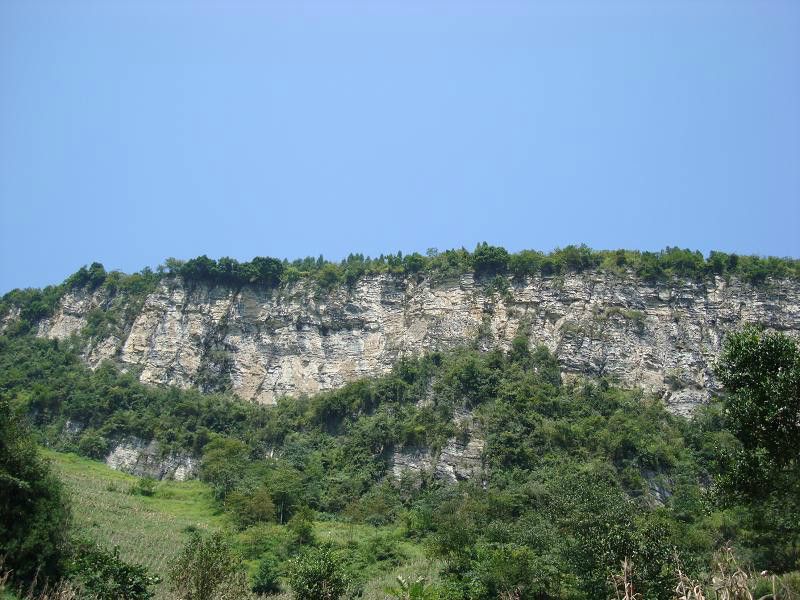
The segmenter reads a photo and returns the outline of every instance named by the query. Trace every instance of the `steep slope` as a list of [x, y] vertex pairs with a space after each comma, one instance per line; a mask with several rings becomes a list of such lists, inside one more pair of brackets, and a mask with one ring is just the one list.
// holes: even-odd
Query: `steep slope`
[[773, 280], [756, 287], [735, 278], [716, 277], [703, 282], [674, 280], [668, 283], [648, 283], [630, 274], [623, 276], [598, 270], [549, 277], [535, 276], [519, 281], [509, 277], [481, 280], [470, 274], [439, 282], [430, 277], [379, 275], [361, 277], [352, 287], [338, 286], [324, 292], [307, 279], [276, 288], [249, 286], [226, 287], [167, 277], [133, 310], [106, 290], [71, 289], [61, 299], [53, 315], [38, 324], [38, 336], [61, 339], [85, 330], [88, 324], [104, 318], [114, 326], [95, 329], [85, 348], [85, 359], [93, 366], [108, 358], [139, 371], [141, 381], [211, 389], [228, 386], [240, 397], [270, 404], [283, 395], [301, 395], [336, 388], [357, 378], [387, 373], [398, 358], [477, 341], [480, 347], [508, 347], [515, 334], [525, 332], [533, 344], [544, 344], [558, 356], [565, 373], [611, 376], [625, 386], [640, 386], [663, 397], [671, 411], [686, 414], [718, 387], [710, 368], [726, 332], [748, 322], [798, 335], [800, 331], [800, 283], [793, 279]]

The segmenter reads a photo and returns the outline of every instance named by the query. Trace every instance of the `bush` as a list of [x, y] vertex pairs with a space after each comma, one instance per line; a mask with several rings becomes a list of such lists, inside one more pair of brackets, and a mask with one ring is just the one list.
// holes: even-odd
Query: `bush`
[[509, 259], [509, 254], [504, 248], [500, 247], [491, 246], [484, 242], [477, 246], [472, 256], [473, 266], [476, 276], [492, 275], [500, 273], [505, 273], [508, 267]]
[[232, 513], [238, 527], [244, 529], [260, 523], [271, 522], [275, 520], [275, 506], [268, 491], [263, 485], [250, 492], [244, 492], [236, 491], [231, 493], [225, 501], [225, 505]]
[[113, 551], [108, 551], [97, 545], [87, 541], [78, 541], [74, 547], [68, 573], [70, 579], [79, 584], [86, 594], [95, 600], [149, 600], [154, 594], [151, 588], [161, 582], [159, 576], [149, 575], [146, 566], [128, 564], [119, 557], [119, 548], [115, 546]]
[[438, 592], [434, 587], [427, 584], [424, 577], [418, 577], [412, 580], [399, 576], [396, 579], [398, 585], [390, 587], [385, 590], [391, 600], [437, 600], [441, 597]]
[[138, 479], [134, 485], [130, 487], [129, 493], [132, 495], [139, 495], [147, 497], [151, 497], [155, 494], [156, 482], [154, 479], [148, 477], [144, 477]]
[[330, 548], [323, 547], [310, 549], [289, 562], [288, 575], [288, 580], [297, 600], [336, 600], [344, 594], [347, 588], [347, 582], [341, 562]]
[[295, 513], [289, 521], [287, 526], [293, 534], [297, 543], [301, 545], [308, 545], [314, 543], [313, 522], [313, 512], [307, 507], [303, 507]]
[[81, 437], [78, 443], [78, 451], [81, 455], [98, 460], [104, 459], [108, 453], [109, 442], [105, 438], [94, 431], [86, 431]]
[[176, 594], [178, 600], [232, 600], [246, 596], [248, 589], [246, 573], [243, 562], [220, 533], [216, 532], [208, 536], [195, 533], [190, 539], [182, 552], [173, 562], [170, 568], [169, 577], [172, 591]]
[[271, 557], [261, 558], [253, 582], [252, 591], [260, 595], [273, 594], [280, 592], [279, 576], [274, 561]]

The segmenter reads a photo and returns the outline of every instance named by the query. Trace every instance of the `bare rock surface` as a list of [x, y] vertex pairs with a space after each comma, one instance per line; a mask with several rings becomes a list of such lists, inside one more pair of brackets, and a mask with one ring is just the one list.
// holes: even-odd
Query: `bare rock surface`
[[[302, 395], [335, 388], [357, 378], [387, 373], [398, 358], [461, 345], [480, 337], [483, 347], [508, 347], [516, 334], [526, 332], [532, 345], [544, 344], [558, 356], [565, 374], [606, 375], [626, 386], [640, 386], [663, 397], [670, 410], [685, 415], [719, 388], [711, 369], [726, 332], [750, 322], [796, 335], [800, 335], [800, 282], [772, 280], [757, 288], [735, 279], [648, 284], [634, 277], [593, 271], [555, 277], [535, 277], [519, 283], [509, 279], [508, 292], [498, 293], [469, 274], [445, 282], [413, 277], [401, 279], [388, 275], [364, 277], [351, 289], [338, 288], [322, 293], [306, 280], [275, 290], [248, 286], [238, 289], [184, 282], [178, 278], [164, 279], [131, 318], [111, 337], [90, 340], [83, 356], [92, 367], [108, 358], [137, 373], [145, 383], [208, 386], [210, 380], [228, 384], [239, 397], [269, 404], [286, 395]], [[55, 314], [39, 323], [39, 336], [62, 339], [79, 332], [86, 325], [88, 312], [105, 306], [102, 293], [66, 293]]]
[[166, 479], [181, 481], [188, 479], [195, 475], [198, 465], [198, 460], [190, 455], [178, 454], [171, 454], [163, 456], [156, 441], [146, 442], [137, 438], [128, 438], [117, 443], [113, 446], [105, 461], [109, 467], [142, 477], [148, 477], [159, 480]]

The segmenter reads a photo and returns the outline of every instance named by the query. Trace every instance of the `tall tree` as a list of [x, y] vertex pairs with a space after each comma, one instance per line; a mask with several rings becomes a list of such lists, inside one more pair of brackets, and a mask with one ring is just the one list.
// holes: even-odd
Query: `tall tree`
[[66, 535], [70, 518], [69, 508], [60, 482], [39, 454], [35, 443], [21, 420], [14, 414], [7, 399], [0, 399], [0, 555], [5, 557], [4, 567], [11, 570], [20, 581], [29, 581], [38, 573], [39, 581], [56, 579], [62, 573]]
[[747, 470], [752, 478], [755, 468], [766, 474], [783, 470], [796, 470], [800, 465], [800, 350], [796, 341], [781, 333], [762, 331], [754, 327], [748, 327], [730, 335], [727, 339], [715, 370], [726, 391], [724, 402], [729, 427], [742, 445], [742, 452], [739, 458], [739, 468]]

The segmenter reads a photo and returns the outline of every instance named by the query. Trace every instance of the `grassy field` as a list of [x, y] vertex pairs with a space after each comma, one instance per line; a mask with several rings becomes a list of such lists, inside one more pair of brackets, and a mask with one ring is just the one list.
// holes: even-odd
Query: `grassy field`
[[193, 529], [207, 531], [226, 527], [225, 519], [213, 507], [211, 492], [206, 485], [198, 481], [180, 482], [160, 482], [153, 497], [128, 494], [129, 490], [139, 478], [110, 469], [104, 464], [73, 455], [44, 451], [44, 455], [51, 460], [70, 492], [76, 533], [110, 548], [117, 545], [124, 560], [145, 565], [163, 578], [166, 574], [168, 564], [181, 550]]
[[[229, 531], [252, 570], [262, 552], [288, 535], [286, 528], [275, 524], [267, 524], [241, 532], [234, 532], [225, 516], [215, 509], [209, 487], [200, 481], [158, 483], [153, 496], [132, 495], [128, 491], [139, 481], [136, 477], [110, 469], [105, 464], [76, 456], [43, 450], [43, 455], [50, 460], [70, 491], [76, 533], [108, 547], [119, 546], [121, 555], [125, 560], [146, 565], [153, 572], [165, 578], [171, 560], [178, 554], [193, 530], [210, 531], [219, 529]], [[331, 521], [317, 521], [314, 525], [314, 533], [318, 540], [331, 542], [347, 551], [356, 552], [388, 538], [402, 558], [393, 564], [381, 563], [366, 566], [364, 574], [369, 581], [365, 586], [363, 598], [370, 600], [383, 600], [386, 596], [384, 589], [394, 583], [397, 574], [409, 577], [424, 576], [435, 581], [438, 565], [425, 557], [422, 547], [402, 538], [397, 530]], [[166, 587], [163, 583], [158, 591], [158, 598], [168, 598]], [[274, 598], [290, 598], [290, 594], [282, 594]]]

